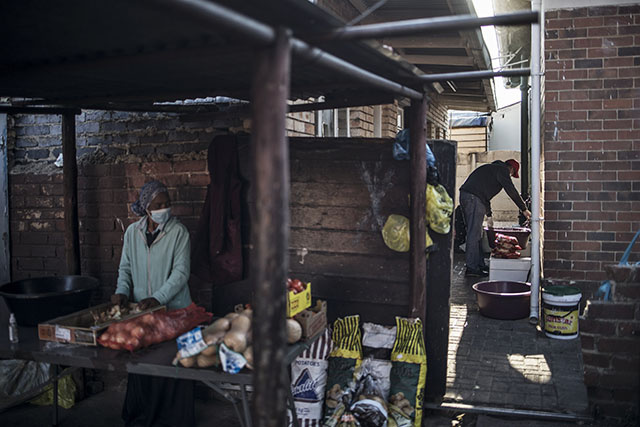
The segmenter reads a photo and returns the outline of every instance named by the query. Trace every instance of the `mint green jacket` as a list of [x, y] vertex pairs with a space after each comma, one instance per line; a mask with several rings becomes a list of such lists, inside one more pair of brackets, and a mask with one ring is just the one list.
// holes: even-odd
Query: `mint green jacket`
[[130, 296], [130, 290], [133, 286], [133, 301], [138, 302], [146, 298], [153, 297], [169, 309], [184, 308], [191, 303], [188, 281], [190, 274], [190, 239], [188, 230], [177, 218], [171, 217], [149, 248], [145, 233], [147, 225], [147, 216], [143, 218], [128, 227], [125, 233], [117, 283], [116, 293]]

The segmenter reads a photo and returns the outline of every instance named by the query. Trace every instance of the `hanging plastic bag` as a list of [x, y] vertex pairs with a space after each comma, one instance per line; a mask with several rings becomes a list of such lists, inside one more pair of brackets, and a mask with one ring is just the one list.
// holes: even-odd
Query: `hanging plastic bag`
[[[395, 141], [393, 145], [393, 156], [395, 160], [410, 160], [409, 146], [410, 148], [410, 129], [404, 129], [396, 134]], [[426, 158], [428, 167], [436, 168], [437, 166], [436, 159], [428, 144], [425, 143], [426, 149]]]
[[426, 220], [430, 228], [434, 231], [441, 234], [448, 234], [450, 230], [451, 220], [451, 216], [453, 212], [453, 201], [443, 186], [439, 184], [435, 186], [427, 183], [426, 198]]
[[[410, 223], [409, 219], [401, 215], [392, 214], [388, 217], [382, 230], [383, 239], [386, 245], [392, 250], [400, 252], [408, 252], [410, 248], [410, 232], [409, 227]], [[426, 249], [433, 245], [433, 242], [429, 234], [428, 230], [426, 230]]]

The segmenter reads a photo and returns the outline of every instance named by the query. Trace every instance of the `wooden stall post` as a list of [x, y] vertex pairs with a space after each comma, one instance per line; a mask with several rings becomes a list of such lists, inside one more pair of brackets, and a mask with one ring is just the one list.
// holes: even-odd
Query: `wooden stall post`
[[[430, 233], [437, 250], [429, 255], [427, 272], [426, 307], [426, 334], [425, 339], [428, 363], [427, 378], [427, 386], [425, 392], [426, 399], [432, 401], [440, 399], [446, 392], [446, 384], [450, 307], [449, 303], [452, 275], [453, 253], [453, 224], [451, 224], [451, 231], [445, 235], [434, 232]], [[430, 146], [437, 161], [440, 182], [452, 198], [455, 193], [456, 183], [456, 165], [457, 147], [455, 142], [451, 141], [436, 140], [431, 142]]]
[[61, 131], [62, 135], [63, 155], [64, 218], [65, 226], [65, 247], [67, 274], [72, 275], [77, 275], [81, 274], [78, 211], [77, 180], [76, 144], [75, 123], [75, 114], [72, 112], [62, 113], [62, 126]]
[[411, 214], [410, 223], [410, 282], [411, 296], [410, 317], [419, 317], [424, 323], [426, 314], [426, 225], [425, 219], [426, 207], [426, 172], [427, 167], [426, 160], [426, 119], [428, 100], [425, 94], [421, 100], [412, 100], [410, 111], [410, 162], [411, 166], [410, 207]]
[[252, 406], [253, 426], [280, 427], [286, 424], [286, 400], [288, 383], [284, 363], [286, 342], [285, 325], [286, 301], [286, 279], [288, 270], [289, 210], [289, 156], [285, 126], [289, 91], [291, 38], [290, 32], [280, 29], [274, 44], [259, 53], [253, 79], [252, 96], [252, 138], [251, 142], [252, 164], [252, 194], [254, 202], [251, 212], [253, 253], [251, 259], [251, 280], [254, 284], [253, 349], [255, 369], [253, 376], [254, 392]]

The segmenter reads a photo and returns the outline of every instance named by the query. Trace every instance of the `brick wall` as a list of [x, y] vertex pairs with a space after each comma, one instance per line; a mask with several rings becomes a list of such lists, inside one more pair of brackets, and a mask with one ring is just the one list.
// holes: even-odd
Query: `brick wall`
[[349, 112], [350, 120], [350, 133], [352, 137], [373, 137], [374, 133], [374, 110], [372, 106], [366, 106], [364, 107], [357, 107], [351, 108]]
[[[158, 179], [168, 186], [172, 202], [172, 211], [187, 227], [193, 235], [203, 204], [209, 179], [205, 159], [80, 165], [78, 176], [78, 200], [82, 273], [99, 279], [102, 287], [94, 296], [94, 302], [103, 302], [114, 292], [122, 246], [123, 230], [138, 218], [130, 210], [131, 203], [136, 200], [140, 186], [149, 180]], [[65, 264], [62, 173], [54, 170], [51, 174], [12, 173], [9, 178], [11, 197], [10, 204], [11, 234], [12, 280], [34, 277], [65, 274]], [[208, 307], [210, 303], [210, 292], [207, 288], [193, 285], [191, 291], [193, 300]]]
[[630, 267], [607, 266], [607, 273], [613, 284], [612, 301], [588, 301], [584, 314], [580, 319], [580, 332], [584, 370], [584, 378], [591, 406], [597, 418], [614, 420], [623, 425], [636, 425], [640, 420], [639, 412], [640, 394], [640, 268]]
[[[546, 278], [563, 281], [575, 281], [587, 296], [605, 279], [604, 264], [618, 261], [634, 233], [640, 226], [640, 46], [640, 6], [611, 6], [548, 11], [546, 15], [545, 46], [546, 72], [545, 76], [544, 159], [544, 270]], [[633, 259], [638, 260], [637, 250]]]

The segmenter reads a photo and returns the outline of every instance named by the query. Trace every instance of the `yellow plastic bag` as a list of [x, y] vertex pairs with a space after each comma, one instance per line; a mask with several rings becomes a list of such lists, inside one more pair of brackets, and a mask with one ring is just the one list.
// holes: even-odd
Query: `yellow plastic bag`
[[[71, 376], [67, 375], [59, 379], [58, 384], [58, 404], [65, 409], [71, 408], [75, 403], [76, 386]], [[44, 389], [43, 393], [30, 401], [30, 403], [43, 406], [52, 405], [53, 403], [53, 384], [49, 384]]]
[[453, 201], [443, 186], [439, 184], [435, 186], [427, 183], [426, 198], [426, 219], [427, 223], [432, 230], [441, 234], [446, 234], [450, 232], [451, 218], [453, 211]]
[[[410, 248], [410, 223], [409, 219], [401, 215], [392, 214], [387, 219], [382, 231], [383, 239], [386, 245], [391, 249], [400, 252], [408, 252]], [[426, 229], [426, 248], [430, 247], [433, 243], [428, 231]]]

